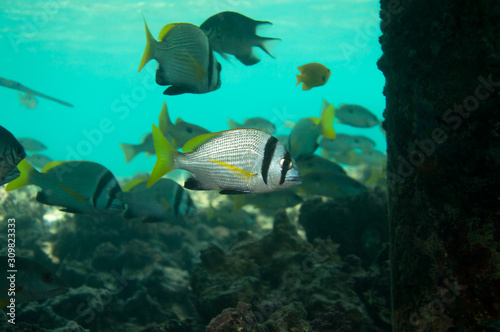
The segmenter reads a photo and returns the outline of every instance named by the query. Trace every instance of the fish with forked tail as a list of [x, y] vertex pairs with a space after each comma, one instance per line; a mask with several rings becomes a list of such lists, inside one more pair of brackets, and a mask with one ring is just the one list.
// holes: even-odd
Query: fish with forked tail
[[140, 64], [139, 71], [152, 59], [157, 60], [159, 64], [156, 73], [156, 83], [163, 86], [168, 85], [172, 85], [163, 92], [167, 95], [177, 95], [185, 93], [201, 94], [216, 90], [221, 86], [220, 76], [221, 66], [214, 55], [206, 35], [200, 28], [192, 24], [186, 23], [173, 23], [165, 25], [160, 32], [158, 42], [152, 35], [144, 19], [147, 40], [147, 44]]
[[201, 24], [200, 28], [205, 32], [214, 51], [218, 52], [227, 60], [227, 54], [234, 55], [239, 61], [248, 66], [258, 63], [260, 59], [254, 51], [253, 47], [259, 47], [270, 56], [274, 58], [271, 49], [272, 44], [279, 42], [279, 38], [260, 37], [256, 33], [257, 27], [262, 25], [273, 24], [268, 21], [257, 21], [236, 12], [226, 11], [213, 15]]
[[177, 151], [164, 137], [160, 130], [153, 124], [153, 135], [156, 153], [158, 159], [149, 179], [148, 186], [152, 185], [167, 173], [175, 169], [183, 169], [191, 172], [192, 177], [186, 180], [184, 187], [193, 190], [220, 190], [220, 194], [234, 194], [270, 192], [301, 184], [301, 178], [297, 167], [290, 154], [276, 138], [264, 132], [254, 129], [236, 129], [197, 136], [186, 143], [183, 148], [184, 153]]

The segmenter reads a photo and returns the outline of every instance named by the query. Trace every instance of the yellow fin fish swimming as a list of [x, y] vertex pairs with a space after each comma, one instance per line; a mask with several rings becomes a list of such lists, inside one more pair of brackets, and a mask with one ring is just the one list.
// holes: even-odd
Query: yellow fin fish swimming
[[221, 64], [217, 61], [209, 44], [208, 38], [200, 28], [192, 24], [186, 23], [173, 23], [165, 25], [160, 32], [158, 41], [153, 37], [144, 19], [147, 43], [139, 68], [139, 72], [150, 60], [155, 59], [159, 64], [156, 73], [156, 83], [163, 86], [172, 85], [163, 92], [167, 95], [177, 95], [185, 93], [201, 94], [216, 90], [220, 87], [221, 83], [220, 78]]
[[221, 194], [234, 194], [270, 192], [301, 184], [301, 178], [297, 167], [289, 152], [285, 148], [275, 137], [255, 129], [236, 129], [200, 135], [187, 142], [183, 148], [184, 153], [177, 151], [164, 137], [160, 130], [153, 124], [153, 135], [156, 153], [158, 159], [149, 179], [148, 186], [150, 186], [167, 173], [175, 169], [183, 169], [189, 171], [193, 176], [185, 181], [184, 188], [195, 190], [219, 190]]

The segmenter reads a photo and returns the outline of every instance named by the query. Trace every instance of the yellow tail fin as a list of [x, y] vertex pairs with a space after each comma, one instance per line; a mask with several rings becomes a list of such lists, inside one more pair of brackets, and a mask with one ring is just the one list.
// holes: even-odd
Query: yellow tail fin
[[145, 26], [147, 43], [138, 71], [139, 73], [142, 69], [150, 60], [154, 58], [155, 54], [155, 49], [157, 42], [154, 38], [149, 29], [145, 20], [144, 15], [143, 17]]
[[175, 169], [174, 165], [175, 157], [179, 153], [168, 141], [157, 127], [154, 124], [152, 131], [154, 144], [157, 157], [157, 161], [152, 171], [148, 182], [147, 187], [149, 187], [161, 178], [166, 174]]
[[336, 133], [333, 127], [334, 123], [335, 116], [335, 112], [334, 105], [327, 102], [323, 99], [323, 106], [320, 121], [320, 131], [321, 135], [329, 139], [336, 139]]
[[17, 166], [17, 167], [21, 173], [19, 177], [12, 181], [8, 183], [5, 189], [6, 191], [10, 191], [18, 189], [28, 185], [32, 184], [31, 179], [32, 175], [38, 173], [33, 167], [26, 159], [23, 159]]

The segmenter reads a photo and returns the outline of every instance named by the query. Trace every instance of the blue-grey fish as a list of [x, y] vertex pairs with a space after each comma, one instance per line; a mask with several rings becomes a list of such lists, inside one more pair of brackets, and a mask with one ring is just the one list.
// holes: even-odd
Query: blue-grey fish
[[338, 122], [344, 124], [356, 127], [365, 128], [373, 127], [379, 125], [380, 121], [373, 113], [363, 106], [351, 104], [342, 104], [337, 107], [336, 115]]
[[[16, 256], [14, 261], [10, 260], [7, 256], [0, 256], [0, 265], [2, 268], [0, 271], [0, 307], [8, 305], [13, 297], [15, 300], [15, 304], [45, 299], [65, 293], [68, 289], [67, 284], [61, 279], [42, 265], [32, 260]], [[15, 280], [7, 278], [12, 274], [6, 271], [9, 269], [16, 270], [15, 276]], [[14, 288], [11, 284], [11, 280], [14, 282]]]
[[18, 140], [23, 146], [26, 152], [27, 151], [36, 151], [34, 152], [46, 150], [47, 148], [44, 144], [37, 140], [30, 138], [18, 138]]
[[349, 135], [345, 134], [338, 134], [334, 140], [323, 137], [320, 141], [319, 144], [320, 147], [329, 151], [338, 153], [342, 152], [346, 152], [355, 149], [367, 150], [371, 150], [375, 147], [376, 143], [368, 137], [360, 135], [354, 136]]
[[26, 160], [32, 165], [39, 169], [43, 169], [48, 163], [53, 161], [52, 159], [44, 155], [40, 154], [31, 154], [27, 156], [26, 155]]
[[296, 187], [299, 193], [314, 195], [318, 195], [336, 198], [339, 197], [349, 197], [358, 195], [366, 192], [367, 188], [362, 184], [349, 176], [334, 171], [322, 170], [324, 171], [306, 172], [303, 176], [303, 183], [298, 187]]
[[192, 176], [184, 184], [185, 188], [195, 190], [220, 190], [220, 194], [262, 193], [274, 191], [294, 186], [301, 183], [301, 179], [298, 169], [289, 153], [275, 137], [255, 129], [236, 129], [201, 135], [192, 139], [183, 146], [184, 153], [178, 152], [164, 137], [159, 129], [153, 125], [153, 135], [156, 153], [158, 159], [151, 174], [148, 186], [152, 185], [167, 173], [175, 169], [183, 169], [191, 172]]
[[228, 124], [231, 129], [244, 128], [251, 128], [260, 130], [266, 132], [267, 134], [272, 135], [276, 132], [276, 128], [274, 124], [268, 120], [260, 117], [252, 117], [254, 118], [250, 118], [243, 120], [245, 121], [241, 124], [240, 124], [230, 119], [227, 119]]
[[186, 142], [195, 137], [204, 134], [210, 133], [210, 131], [200, 126], [186, 122], [179, 118], [176, 119], [175, 124], [171, 122], [168, 112], [166, 102], [164, 102], [160, 113], [159, 120], [159, 129], [166, 137], [175, 147], [179, 148], [183, 147]]
[[121, 213], [125, 209], [120, 186], [111, 172], [101, 164], [85, 161], [55, 161], [48, 164], [39, 172], [24, 159], [19, 165], [21, 176], [7, 185], [6, 190], [8, 191], [17, 189], [27, 185], [35, 185], [43, 189], [36, 195], [36, 200], [43, 204], [63, 207], [60, 211], [93, 215], [106, 214], [114, 214]]
[[17, 166], [26, 156], [25, 150], [18, 140], [6, 129], [0, 125], [0, 185], [7, 183], [19, 177], [20, 173]]
[[324, 155], [329, 158], [334, 158], [338, 162], [344, 164], [353, 166], [358, 165], [366, 164], [370, 165], [381, 166], [385, 165], [387, 161], [387, 156], [385, 153], [375, 150], [370, 150], [358, 152], [354, 150], [346, 151], [348, 152], [333, 153], [323, 150]]
[[281, 40], [277, 38], [272, 38], [257, 36], [256, 31], [258, 26], [272, 23], [268, 21], [257, 21], [238, 13], [227, 11], [213, 15], [201, 24], [200, 28], [207, 34], [212, 49], [227, 59], [226, 54], [232, 54], [240, 61], [247, 66], [257, 64], [260, 59], [253, 50], [254, 46], [259, 47], [269, 55], [274, 58], [274, 56], [271, 52], [270, 47]]
[[316, 149], [317, 149], [318, 145], [317, 141], [320, 135], [331, 139], [335, 139], [336, 135], [335, 131], [333, 127], [335, 114], [335, 110], [333, 104], [328, 104], [324, 99], [320, 118], [314, 117], [303, 118], [296, 123], [291, 132], [289, 138], [289, 146], [292, 157], [297, 158], [303, 155], [313, 154]]
[[146, 63], [153, 59], [157, 60], [159, 64], [156, 74], [156, 83], [163, 86], [168, 85], [172, 85], [163, 92], [167, 95], [176, 95], [186, 93], [191, 93], [200, 94], [216, 90], [221, 86], [220, 76], [221, 66], [214, 55], [209, 43], [208, 38], [200, 28], [194, 25], [186, 23], [173, 23], [165, 25], [160, 32], [158, 41], [153, 37], [144, 19], [147, 40], [147, 44], [140, 64], [139, 71], [143, 68]]
[[119, 143], [119, 144], [125, 155], [126, 163], [129, 163], [133, 159], [134, 159], [136, 155], [142, 152], [146, 152], [146, 158], [155, 154], [153, 141], [151, 133], [148, 133], [143, 136], [140, 144], [135, 144]]
[[20, 101], [20, 105], [23, 106], [28, 109], [35, 109], [37, 106], [38, 102], [36, 98], [31, 94], [26, 92], [24, 95], [24, 96], [19, 92], [18, 91], [18, 96]]
[[329, 171], [335, 173], [342, 174], [346, 174], [345, 169], [338, 164], [327, 159], [314, 154], [310, 155], [304, 155], [300, 157], [296, 160], [299, 167], [302, 175], [313, 172], [322, 171]]
[[123, 191], [124, 200], [127, 207], [124, 216], [126, 218], [143, 218], [143, 222], [156, 222], [174, 220], [182, 218], [188, 218], [194, 215], [196, 211], [193, 201], [187, 191], [175, 181], [168, 179], [161, 179], [149, 188], [145, 187], [149, 178], [138, 178], [131, 181], [124, 186]]

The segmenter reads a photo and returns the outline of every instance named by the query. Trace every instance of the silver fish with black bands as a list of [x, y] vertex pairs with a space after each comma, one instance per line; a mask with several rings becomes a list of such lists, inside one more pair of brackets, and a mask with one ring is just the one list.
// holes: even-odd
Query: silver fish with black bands
[[298, 169], [290, 154], [276, 138], [262, 131], [254, 129], [236, 129], [201, 135], [187, 142], [183, 148], [184, 153], [180, 153], [172, 147], [157, 128], [153, 125], [153, 136], [158, 160], [152, 172], [148, 185], [151, 185], [167, 173], [174, 169], [183, 169], [191, 172], [192, 176], [185, 183], [184, 188], [195, 190], [219, 190], [223, 194], [261, 193], [274, 191], [294, 186], [300, 184], [302, 179]]

